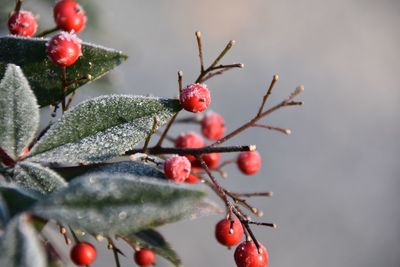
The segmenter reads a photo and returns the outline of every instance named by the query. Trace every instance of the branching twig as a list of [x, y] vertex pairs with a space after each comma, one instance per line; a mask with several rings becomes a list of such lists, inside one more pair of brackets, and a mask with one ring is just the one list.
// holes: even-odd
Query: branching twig
[[143, 148], [143, 153], [147, 153], [148, 145], [151, 139], [151, 138], [155, 132], [156, 131], [157, 123], [158, 121], [156, 117], [153, 118], [153, 123], [152, 128], [150, 132], [145, 141]]
[[119, 254], [124, 255], [122, 251], [117, 247], [115, 245], [111, 238], [108, 238], [108, 244], [107, 248], [113, 251], [114, 259], [115, 259], [116, 267], [120, 267], [121, 266], [118, 253]]
[[57, 31], [58, 30], [60, 29], [56, 26], [56, 27], [45, 30], [40, 33], [37, 34], [36, 37], [45, 37], [47, 35]]

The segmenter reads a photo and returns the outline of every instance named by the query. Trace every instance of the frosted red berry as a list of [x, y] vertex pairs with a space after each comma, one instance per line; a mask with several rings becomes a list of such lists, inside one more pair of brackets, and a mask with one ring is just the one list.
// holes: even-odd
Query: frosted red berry
[[15, 12], [11, 15], [8, 21], [8, 25], [9, 31], [12, 34], [19, 36], [29, 37], [33, 36], [36, 32], [37, 28], [37, 22], [35, 17], [31, 12], [27, 11], [21, 11], [23, 10], [16, 12]]
[[206, 86], [207, 85], [195, 83], [197, 84], [192, 84], [183, 89], [180, 96], [180, 102], [183, 108], [188, 111], [194, 113], [201, 112], [207, 109], [211, 101], [211, 99], [210, 92]]
[[81, 41], [75, 34], [64, 32], [62, 32], [52, 37], [46, 44], [47, 48], [47, 54], [50, 60], [55, 64], [62, 67], [66, 67], [74, 64], [82, 53], [81, 48]]
[[136, 263], [137, 264], [142, 267], [153, 265], [155, 264], [156, 260], [156, 256], [154, 252], [151, 249], [143, 248], [135, 252], [134, 259]]
[[231, 221], [227, 219], [224, 219], [220, 221], [216, 224], [215, 231], [215, 236], [218, 242], [223, 245], [229, 247], [233, 246], [237, 244], [242, 240], [243, 234], [243, 229], [242, 225], [236, 217], [233, 222], [232, 229], [231, 226]]
[[86, 24], [86, 20], [87, 20], [84, 9], [76, 2], [72, 0], [62, 0], [58, 1], [53, 10], [54, 19], [58, 28], [69, 32], [73, 31], [77, 33], [83, 30]]
[[164, 171], [167, 178], [174, 181], [179, 183], [183, 182], [189, 177], [191, 169], [191, 164], [189, 160], [186, 157], [182, 156], [172, 156], [165, 161], [164, 166]]
[[247, 152], [240, 152], [237, 158], [237, 164], [239, 168], [243, 173], [247, 175], [251, 175], [257, 173], [261, 167], [261, 164], [262, 160], [260, 154], [256, 151], [251, 151]]
[[256, 246], [254, 242], [252, 241], [243, 241], [236, 249], [234, 255], [234, 257], [237, 267], [266, 267], [268, 264], [268, 253], [265, 247], [260, 243], [259, 243], [261, 250], [260, 252], [258, 251]]
[[[200, 148], [204, 146], [204, 141], [202, 137], [198, 134], [194, 132], [190, 131], [190, 132], [183, 133], [179, 135], [175, 142], [175, 146], [181, 148]], [[193, 163], [196, 160], [194, 156], [190, 155], [185, 156]]]
[[96, 256], [96, 248], [91, 244], [87, 242], [78, 242], [71, 250], [70, 255], [71, 259], [75, 264], [80, 266], [84, 266], [92, 264], [95, 260]]
[[225, 131], [225, 126], [223, 117], [221, 115], [214, 112], [207, 112], [207, 113], [204, 117], [201, 122], [201, 129], [202, 133], [207, 139], [216, 141], [222, 137]]
[[203, 154], [201, 157], [204, 161], [208, 167], [208, 168], [212, 169], [217, 167], [219, 163], [221, 158], [221, 154], [219, 153], [206, 153], [208, 154]]

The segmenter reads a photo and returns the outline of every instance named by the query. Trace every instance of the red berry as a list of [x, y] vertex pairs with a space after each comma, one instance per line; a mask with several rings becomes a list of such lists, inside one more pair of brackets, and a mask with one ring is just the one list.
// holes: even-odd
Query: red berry
[[[202, 137], [196, 133], [191, 131], [189, 132], [180, 134], [176, 140], [175, 142], [175, 146], [181, 148], [200, 148], [204, 146], [204, 142]], [[191, 162], [195, 162], [195, 157], [191, 155], [186, 156]]]
[[142, 267], [153, 265], [154, 265], [156, 260], [155, 261], [156, 256], [154, 252], [151, 249], [143, 248], [135, 252], [134, 259], [137, 264]]
[[62, 32], [52, 37], [46, 44], [47, 48], [47, 54], [50, 59], [53, 63], [62, 67], [66, 67], [74, 64], [81, 54], [82, 54], [81, 49], [81, 41], [75, 34], [64, 32]]
[[87, 19], [85, 13], [83, 9], [79, 4], [72, 0], [62, 0], [58, 1], [53, 10], [54, 19], [58, 27], [63, 30], [69, 32], [73, 31], [77, 33], [84, 29]]
[[209, 105], [211, 101], [210, 93], [206, 86], [204, 84], [200, 84], [196, 83], [198, 84], [192, 84], [183, 89], [181, 93], [180, 100], [182, 107], [186, 110], [190, 112], [194, 112], [195, 113], [204, 111]]
[[167, 178], [174, 181], [179, 183], [183, 182], [187, 179], [190, 174], [191, 168], [191, 164], [189, 160], [186, 157], [182, 156], [172, 156], [165, 161], [164, 166], [164, 171]]
[[70, 256], [73, 262], [77, 265], [83, 266], [92, 264], [94, 261], [96, 257], [96, 248], [91, 244], [87, 242], [79, 242], [73, 247], [71, 251]]
[[201, 157], [205, 162], [207, 166], [211, 169], [217, 167], [220, 161], [221, 157], [220, 153], [210, 153], [206, 154], [203, 154]]
[[191, 173], [185, 181], [185, 183], [194, 184], [198, 183], [200, 179], [196, 176], [192, 174]]
[[247, 152], [242, 152], [238, 155], [237, 162], [239, 168], [244, 174], [249, 175], [256, 174], [254, 173], [258, 172], [261, 166], [261, 158], [260, 154], [256, 151]]
[[224, 219], [220, 221], [216, 224], [215, 231], [215, 236], [218, 242], [223, 245], [229, 247], [233, 246], [237, 244], [242, 240], [243, 234], [243, 228], [240, 222], [237, 218], [235, 218], [231, 230], [231, 221], [226, 219]]
[[268, 253], [265, 247], [260, 243], [259, 244], [261, 249], [261, 253], [258, 251], [256, 246], [253, 241], [244, 241], [237, 247], [234, 254], [234, 258], [237, 266], [240, 267], [266, 267], [268, 263]]
[[208, 112], [204, 117], [201, 122], [201, 126], [202, 134], [207, 138], [214, 141], [220, 139], [223, 135], [225, 131], [224, 121], [223, 117], [219, 114], [212, 112]]
[[31, 12], [27, 11], [22, 11], [22, 10], [18, 12], [14, 12], [10, 17], [8, 21], [8, 26], [10, 33], [19, 36], [31, 37], [32, 36], [36, 33], [37, 27], [37, 22], [35, 17]]

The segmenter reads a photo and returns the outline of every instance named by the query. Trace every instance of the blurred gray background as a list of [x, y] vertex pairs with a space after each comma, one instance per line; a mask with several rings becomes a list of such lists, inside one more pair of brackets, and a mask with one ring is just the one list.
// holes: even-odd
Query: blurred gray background
[[[177, 94], [176, 71], [183, 70], [185, 83], [191, 83], [198, 73], [198, 63], [194, 32], [199, 30], [203, 32], [206, 62], [210, 62], [231, 38], [238, 43], [223, 62], [228, 63], [238, 62], [245, 63], [245, 69], [232, 71], [207, 83], [213, 95], [211, 108], [225, 116], [229, 131], [239, 126], [253, 115], [273, 74], [278, 73], [281, 78], [270, 100], [270, 104], [276, 103], [286, 96], [299, 84], [304, 84], [306, 89], [300, 99], [305, 101], [305, 106], [283, 110], [266, 119], [265, 123], [293, 129], [289, 137], [259, 129], [252, 129], [231, 141], [230, 144], [256, 144], [263, 157], [262, 171], [254, 176], [244, 177], [233, 167], [227, 168], [231, 176], [223, 184], [235, 191], [274, 191], [274, 197], [270, 199], [257, 199], [253, 201], [265, 212], [264, 221], [278, 223], [278, 229], [254, 227], [258, 239], [266, 245], [270, 254], [270, 266], [277, 267], [295, 266], [320, 267], [354, 266], [373, 267], [400, 267], [400, 169], [399, 165], [400, 147], [398, 140], [400, 136], [400, 82], [400, 2], [396, 0], [246, 0], [180, 0], [160, 1], [138, 0], [121, 0], [116, 1], [82, 1], [83, 6], [95, 6], [96, 26], [89, 26], [81, 36], [85, 40], [120, 49], [130, 56], [128, 61], [111, 73], [112, 83], [96, 82], [82, 89], [79, 94], [80, 100], [96, 95], [110, 93], [149, 94], [171, 97]], [[232, 252], [218, 245], [214, 238], [214, 225], [221, 218], [216, 216], [165, 226], [160, 228], [182, 257], [185, 266], [234, 266]], [[26, 7], [42, 14], [41, 27], [51, 26], [51, 10], [39, 1], [26, 1]], [[114, 266], [112, 253], [103, 253], [93, 266]], [[120, 243], [129, 256], [122, 260], [125, 267], [134, 265], [129, 251]], [[160, 258], [158, 266], [170, 266]]]

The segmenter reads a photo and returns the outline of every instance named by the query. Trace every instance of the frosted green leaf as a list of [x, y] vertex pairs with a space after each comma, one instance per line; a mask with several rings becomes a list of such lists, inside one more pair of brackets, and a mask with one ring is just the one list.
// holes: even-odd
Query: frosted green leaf
[[31, 150], [31, 161], [36, 161], [66, 163], [81, 163], [100, 162], [122, 154], [127, 151], [134, 148], [136, 144], [145, 139], [151, 131], [154, 118], [157, 118], [157, 128], [164, 124], [181, 108], [178, 100], [152, 97], [117, 95], [111, 95], [109, 96], [103, 96], [86, 101], [80, 104], [73, 109], [64, 114], [60, 120], [53, 124], [47, 132]]
[[29, 191], [42, 195], [46, 195], [50, 193], [58, 190], [66, 186], [67, 183], [65, 181], [62, 177], [52, 170], [39, 164], [30, 162], [20, 162], [15, 166], [13, 180], [15, 183]]
[[22, 189], [22, 188], [16, 186], [12, 184], [0, 184], [0, 195], [8, 209], [9, 216], [12, 217], [17, 214], [25, 211], [31, 208], [32, 205], [36, 203], [37, 197], [31, 193]]
[[26, 215], [21, 215], [21, 216], [14, 218], [7, 226], [5, 234], [0, 237], [0, 266], [9, 267], [47, 267], [45, 253], [42, 245], [38, 239], [37, 233], [32, 225], [30, 224]]
[[175, 267], [181, 266], [181, 261], [174, 249], [171, 246], [164, 238], [160, 233], [152, 229], [143, 230], [135, 233], [122, 236], [120, 237], [124, 240], [134, 249], [138, 247], [143, 248], [148, 248], [153, 250], [157, 254], [163, 257], [172, 263]]
[[4, 76], [0, 83], [0, 147], [4, 149], [8, 155], [15, 159], [29, 144], [32, 140], [39, 125], [39, 110], [36, 99], [30, 88], [27, 80], [19, 67], [12, 64], [8, 64]]
[[146, 177], [140, 178], [126, 174], [115, 174], [96, 172], [91, 174], [87, 174], [73, 180], [69, 183], [68, 187], [52, 194], [39, 202], [33, 207], [32, 212], [43, 218], [53, 219], [61, 223], [70, 225], [94, 234], [111, 235], [115, 234], [122, 235], [177, 221], [184, 218], [198, 217], [197, 208], [201, 207], [202, 215], [213, 213], [213, 208], [209, 213], [205, 213], [205, 203], [202, 199], [205, 193], [192, 186], [177, 184], [163, 180]]
[[[47, 39], [37, 38], [29, 38], [10, 36], [0, 37], [0, 74], [6, 63], [13, 63], [20, 66], [24, 72], [36, 96], [41, 107], [61, 101], [61, 89], [60, 68], [52, 63], [47, 56], [45, 46]], [[126, 55], [119, 51], [87, 43], [82, 43], [82, 56], [71, 66], [67, 68], [67, 80], [71, 81], [85, 76], [90, 74], [94, 80], [102, 76], [120, 64], [127, 59]], [[76, 83], [70, 85], [67, 89], [67, 93], [71, 93], [81, 86], [88, 82], [88, 80], [81, 80]]]

